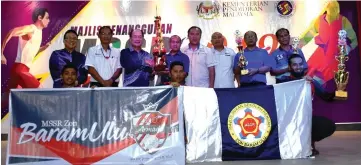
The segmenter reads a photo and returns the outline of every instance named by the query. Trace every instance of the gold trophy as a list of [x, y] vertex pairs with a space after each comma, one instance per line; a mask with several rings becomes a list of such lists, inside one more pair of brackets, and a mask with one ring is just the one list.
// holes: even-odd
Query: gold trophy
[[336, 59], [339, 63], [338, 65], [338, 69], [335, 73], [335, 75], [334, 77], [337, 88], [337, 90], [335, 93], [335, 99], [344, 100], [348, 99], [347, 98], [347, 94], [346, 87], [348, 83], [349, 76], [349, 72], [345, 71], [346, 67], [346, 66], [345, 62], [348, 61], [348, 57], [346, 48], [347, 46], [346, 38], [347, 36], [347, 32], [344, 30], [340, 30], [338, 33], [339, 38], [338, 41], [338, 48], [339, 52], [337, 57], [336, 55]]
[[292, 44], [293, 54], [299, 54], [298, 50], [297, 50], [300, 40], [298, 37], [296, 37], [292, 39]]
[[241, 32], [238, 30], [236, 30], [235, 35], [236, 40], [234, 41], [236, 41], [238, 50], [240, 55], [238, 65], [240, 67], [241, 71], [241, 75], [245, 75], [249, 73], [249, 70], [245, 68], [248, 64], [248, 60], [247, 62], [245, 55], [244, 57], [244, 52], [242, 44], [243, 40], [243, 38]]
[[166, 70], [165, 59], [166, 50], [164, 46], [162, 35], [161, 22], [161, 16], [158, 16], [157, 10], [157, 6], [156, 9], [155, 24], [156, 34], [155, 41], [155, 45], [153, 48], [153, 49], [152, 53], [154, 57], [155, 67], [155, 71], [162, 71]]

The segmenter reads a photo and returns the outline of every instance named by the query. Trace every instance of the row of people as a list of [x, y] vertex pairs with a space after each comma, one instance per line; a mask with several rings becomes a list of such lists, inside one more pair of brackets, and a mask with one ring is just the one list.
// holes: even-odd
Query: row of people
[[[294, 51], [290, 45], [290, 35], [288, 30], [283, 28], [280, 29], [275, 33], [281, 46], [270, 55], [268, 55], [267, 51], [256, 46], [258, 38], [255, 32], [251, 31], [245, 32], [244, 39], [247, 46], [244, 50], [244, 55], [249, 64], [246, 67], [249, 71], [248, 75], [240, 75], [240, 70], [238, 65], [239, 53], [235, 53], [232, 49], [224, 46], [224, 38], [222, 34], [218, 32], [213, 33], [211, 39], [213, 48], [209, 48], [204, 45], [200, 44], [202, 30], [198, 27], [194, 26], [188, 29], [188, 33], [189, 45], [181, 49], [182, 39], [176, 35], [171, 36], [169, 41], [171, 49], [169, 53], [165, 55], [165, 62], [167, 66], [167, 70], [157, 72], [153, 71], [155, 66], [153, 56], [141, 48], [144, 36], [143, 30], [135, 29], [129, 34], [131, 46], [121, 51], [110, 46], [113, 33], [112, 29], [108, 26], [104, 26], [99, 29], [98, 36], [102, 44], [89, 48], [86, 57], [80, 53], [75, 51], [77, 40], [77, 33], [72, 30], [68, 30], [64, 36], [64, 41], [65, 49], [54, 51], [50, 58], [49, 67], [54, 83], [54, 88], [61, 87], [60, 71], [64, 65], [70, 62], [78, 67], [78, 80], [77, 84], [81, 84], [85, 82], [88, 72], [91, 76], [91, 84], [99, 87], [106, 86], [118, 86], [120, 74], [124, 71], [124, 77], [123, 86], [148, 86], [152, 77], [155, 73], [161, 77], [161, 84], [166, 84], [169, 80], [168, 73], [171, 62], [178, 61], [183, 62], [185, 73], [185, 85], [199, 87], [224, 88], [234, 88], [235, 79], [239, 87], [263, 85], [267, 83], [265, 73], [269, 72], [276, 77], [276, 83], [284, 82], [290, 75], [287, 59]], [[297, 49], [307, 69], [307, 64], [301, 49]]]

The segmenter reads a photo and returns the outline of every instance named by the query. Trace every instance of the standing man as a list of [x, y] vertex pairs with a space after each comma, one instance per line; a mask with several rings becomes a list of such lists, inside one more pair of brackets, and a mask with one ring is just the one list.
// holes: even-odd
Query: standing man
[[167, 83], [170, 81], [169, 73], [170, 73], [172, 63], [178, 61], [176, 62], [181, 62], [182, 64], [184, 76], [184, 78], [188, 75], [189, 69], [189, 57], [180, 51], [181, 42], [182, 42], [180, 37], [178, 35], [175, 35], [171, 36], [169, 41], [171, 50], [170, 49], [170, 53], [165, 55], [165, 61], [167, 66], [167, 70], [163, 72], [160, 73], [161, 77], [161, 82], [162, 84]]
[[267, 73], [273, 65], [273, 59], [269, 57], [267, 51], [263, 49], [257, 47], [256, 44], [258, 39], [256, 33], [253, 31], [249, 31], [245, 33], [244, 38], [247, 46], [244, 51], [244, 55], [248, 64], [245, 69], [248, 69], [248, 74], [244, 75], [239, 74], [241, 73], [240, 68], [238, 63], [239, 61], [240, 54], [236, 54], [234, 61], [234, 71], [238, 85], [238, 87], [244, 87], [255, 86], [266, 85], [267, 82], [265, 73]]
[[33, 60], [36, 55], [40, 52], [46, 49], [50, 44], [50, 42], [41, 47], [42, 37], [42, 30], [47, 27], [50, 21], [49, 16], [47, 9], [43, 8], [38, 8], [33, 11], [32, 16], [33, 24], [13, 28], [6, 36], [2, 44], [2, 51], [1, 49], [2, 57], [2, 64], [7, 64], [6, 58], [3, 54], [7, 43], [13, 37], [19, 37], [18, 49], [15, 62], [11, 70], [10, 76], [10, 80], [7, 91], [8, 92], [19, 85], [23, 88], [36, 88], [40, 87], [40, 82], [31, 74], [29, 72]]
[[[287, 81], [290, 75], [290, 71], [288, 66], [288, 59], [292, 53], [293, 54], [294, 54], [292, 46], [290, 44], [290, 35], [288, 29], [282, 28], [278, 30], [277, 29], [276, 36], [279, 43], [280, 43], [280, 47], [274, 51], [271, 55], [274, 59], [276, 64], [275, 63], [275, 67], [271, 69], [271, 74], [276, 76], [276, 83], [281, 83]], [[308, 72], [307, 71], [308, 66], [303, 53], [301, 49], [297, 48], [297, 51], [299, 55], [303, 58], [303, 66], [304, 66], [306, 70], [304, 71]]]
[[63, 67], [68, 64], [71, 63], [77, 68], [77, 77], [76, 86], [77, 86], [84, 83], [87, 79], [88, 75], [87, 71], [84, 66], [86, 58], [82, 53], [75, 51], [75, 49], [77, 45], [78, 37], [77, 33], [73, 30], [69, 30], [65, 32], [63, 41], [65, 48], [60, 50], [53, 51], [49, 60], [49, 68], [53, 81], [53, 88], [60, 88], [63, 86], [63, 82], [61, 78], [61, 72]]
[[125, 72], [123, 85], [124, 87], [131, 86], [140, 87], [149, 86], [150, 77], [152, 76], [154, 69], [153, 70], [154, 66], [153, 56], [152, 56], [141, 48], [143, 42], [144, 34], [142, 30], [136, 29], [131, 31], [129, 35], [130, 37], [131, 47], [122, 50], [121, 53], [120, 63], [124, 68]]
[[200, 43], [202, 32], [200, 28], [196, 26], [193, 26], [188, 29], [188, 37], [190, 42], [188, 46], [181, 49], [185, 54], [189, 57], [190, 61], [189, 73], [186, 79], [186, 85], [189, 86], [199, 87], [214, 88], [215, 76], [215, 70], [216, 62], [215, 57], [210, 48], [208, 48]]
[[117, 87], [119, 82], [119, 77], [122, 71], [120, 63], [120, 52], [118, 49], [110, 47], [110, 45], [113, 33], [112, 29], [108, 26], [104, 26], [99, 29], [98, 36], [102, 44], [89, 48], [86, 59], [85, 65], [88, 69], [88, 71], [91, 75], [91, 86], [104, 87]]
[[236, 54], [235, 53], [232, 49], [228, 48], [223, 45], [224, 41], [224, 38], [222, 34], [218, 32], [216, 32], [212, 34], [211, 40], [213, 47], [212, 51], [215, 55], [215, 58], [217, 62], [217, 64], [215, 67], [215, 84], [214, 88], [233, 88], [235, 87], [234, 80], [235, 79], [233, 71], [233, 67], [234, 59]]

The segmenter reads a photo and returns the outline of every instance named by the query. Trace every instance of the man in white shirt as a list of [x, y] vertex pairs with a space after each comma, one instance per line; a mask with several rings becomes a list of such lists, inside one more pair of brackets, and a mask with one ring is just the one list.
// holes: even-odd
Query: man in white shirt
[[224, 46], [224, 38], [222, 34], [218, 32], [216, 32], [212, 34], [211, 41], [213, 46], [212, 50], [215, 56], [216, 62], [217, 60], [217, 64], [215, 67], [215, 83], [214, 88], [235, 88], [234, 79], [235, 81], [233, 70], [233, 61], [236, 54], [233, 50]]
[[200, 44], [200, 41], [202, 32], [200, 28], [195, 26], [191, 26], [188, 31], [189, 45], [180, 50], [189, 57], [190, 62], [189, 69], [189, 73], [186, 79], [186, 85], [188, 86], [212, 88], [214, 87], [215, 75], [215, 68], [216, 62], [215, 57], [211, 49], [205, 46]]
[[89, 48], [87, 55], [85, 66], [87, 67], [88, 71], [91, 75], [91, 86], [104, 87], [117, 87], [119, 82], [119, 78], [122, 71], [120, 63], [120, 50], [113, 48], [108, 45], [110, 45], [113, 33], [112, 29], [108, 26], [104, 26], [99, 29], [98, 36], [102, 44]]

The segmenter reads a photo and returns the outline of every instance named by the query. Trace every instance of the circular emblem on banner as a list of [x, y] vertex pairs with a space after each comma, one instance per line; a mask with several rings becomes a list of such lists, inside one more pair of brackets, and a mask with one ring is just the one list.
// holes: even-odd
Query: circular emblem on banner
[[283, 16], [287, 17], [292, 16], [295, 11], [295, 5], [293, 1], [279, 1], [277, 2], [276, 3], [276, 9], [277, 13], [281, 16]]
[[228, 125], [228, 129], [232, 138], [241, 146], [250, 148], [252, 147], [256, 147], [262, 144], [268, 138], [271, 128], [271, 120], [266, 110], [260, 106], [256, 104], [252, 103], [244, 103], [240, 104], [233, 109], [229, 115], [227, 125]]

